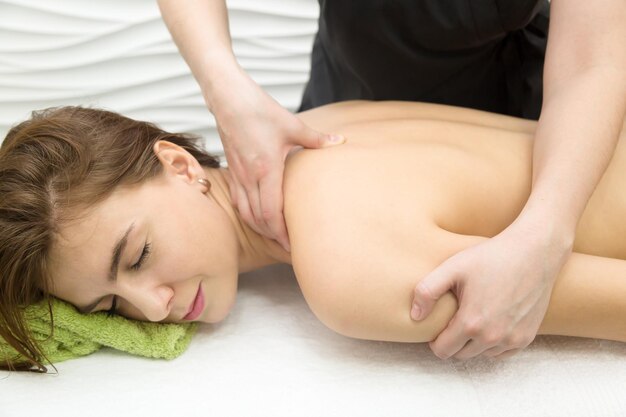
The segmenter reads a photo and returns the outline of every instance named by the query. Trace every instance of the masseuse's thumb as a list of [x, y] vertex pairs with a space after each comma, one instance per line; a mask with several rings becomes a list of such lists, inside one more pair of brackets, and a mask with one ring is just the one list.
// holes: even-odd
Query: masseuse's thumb
[[346, 139], [343, 135], [335, 134], [328, 134], [322, 133], [312, 129], [305, 127], [304, 131], [300, 134], [298, 140], [298, 144], [306, 148], [322, 148], [341, 144], [345, 143]]
[[421, 280], [415, 288], [413, 301], [411, 311], [411, 319], [418, 321], [424, 319], [429, 315], [438, 299], [451, 289], [455, 281], [455, 274], [447, 268], [445, 262]]

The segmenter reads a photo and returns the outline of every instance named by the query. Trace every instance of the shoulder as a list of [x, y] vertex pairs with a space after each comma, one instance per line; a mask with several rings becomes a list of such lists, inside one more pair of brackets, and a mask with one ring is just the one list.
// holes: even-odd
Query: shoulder
[[[402, 332], [411, 326], [409, 314], [412, 292], [420, 277], [432, 270], [441, 259], [441, 255], [432, 251], [436, 225], [421, 222], [417, 210], [410, 225], [403, 222], [400, 217], [386, 210], [389, 204], [370, 191], [365, 197], [360, 191], [362, 182], [354, 180], [348, 188], [348, 182], [333, 180], [332, 172], [340, 168], [350, 169], [340, 152], [327, 153], [325, 157], [317, 149], [295, 154], [285, 171], [284, 194], [284, 213], [290, 236], [292, 265], [303, 295], [314, 314], [330, 329], [347, 336], [366, 339], [418, 341], [426, 340], [432, 327], [423, 327], [403, 337]], [[451, 309], [454, 301], [448, 300], [447, 309]]]
[[444, 329], [458, 307], [457, 301], [452, 293], [445, 294], [438, 302], [430, 315], [418, 323], [410, 319], [411, 304], [416, 284], [439, 265], [452, 255], [470, 246], [486, 240], [482, 237], [453, 234], [431, 224], [412, 230], [413, 235], [420, 237], [421, 245], [411, 245], [367, 225], [352, 227], [352, 233], [331, 230], [332, 221], [324, 225], [312, 224], [308, 227], [294, 227], [299, 232], [292, 239], [292, 264], [296, 278], [308, 305], [317, 318], [330, 329], [344, 336], [361, 339], [403, 342], [424, 342], [432, 340]]
[[379, 228], [373, 225], [367, 227], [364, 218], [369, 210], [359, 205], [357, 187], [345, 188], [345, 180], [333, 179], [333, 171], [350, 172], [354, 158], [342, 158], [343, 151], [329, 149], [303, 150], [291, 156], [285, 168], [283, 189], [284, 201], [284, 214], [292, 249], [291, 254], [292, 265], [305, 299], [318, 318], [329, 327], [336, 330], [337, 306], [346, 305], [344, 298], [351, 279], [361, 277], [374, 261], [372, 254], [377, 252], [376, 259], [391, 258], [397, 255], [394, 247], [383, 243]]
[[328, 132], [350, 125], [366, 122], [385, 121], [403, 119], [448, 121], [458, 123], [464, 123], [517, 132], [533, 133], [536, 127], [537, 121], [468, 108], [440, 104], [402, 101], [376, 101], [352, 100], [334, 103], [312, 109], [296, 114], [298, 118], [311, 128]]

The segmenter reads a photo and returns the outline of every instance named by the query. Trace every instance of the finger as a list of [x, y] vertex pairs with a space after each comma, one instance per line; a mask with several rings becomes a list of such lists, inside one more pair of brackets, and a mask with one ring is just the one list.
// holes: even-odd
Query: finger
[[453, 355], [456, 359], [463, 360], [471, 359], [480, 355], [491, 348], [490, 346], [486, 346], [482, 343], [474, 339], [470, 339], [470, 341], [461, 349], [457, 353]]
[[[267, 236], [268, 232], [263, 218], [258, 185], [258, 181], [252, 179], [241, 182], [241, 185], [238, 191], [238, 199], [239, 203], [244, 204], [246, 213], [249, 213], [245, 219], [247, 224], [260, 235]], [[240, 211], [243, 217], [244, 213]]]
[[455, 284], [456, 278], [455, 274], [446, 267], [445, 261], [433, 271], [427, 275], [419, 282], [414, 291], [414, 296], [411, 313], [411, 317], [415, 320], [421, 320], [429, 315], [436, 302], [440, 297], [451, 289]]
[[446, 328], [438, 336], [435, 340], [430, 342], [429, 345], [434, 354], [441, 359], [446, 359], [454, 355], [464, 347], [471, 339], [471, 338], [464, 334], [458, 320], [455, 315]]
[[261, 205], [260, 195], [259, 188], [259, 184], [255, 182], [254, 184], [251, 184], [246, 188], [247, 198], [254, 220], [255, 225], [260, 234], [271, 238], [268, 234], [267, 226], [264, 219], [263, 212]]
[[485, 350], [482, 354], [483, 356], [488, 357], [495, 357], [511, 349], [508, 348], [503, 346], [495, 346]]
[[236, 197], [237, 201], [237, 206], [239, 213], [241, 217], [249, 227], [253, 229], [256, 233], [262, 234], [259, 228], [256, 224], [245, 189], [243, 187], [239, 187], [236, 191], [237, 195]]
[[283, 247], [286, 251], [290, 251], [288, 235], [283, 213], [283, 196], [282, 189], [283, 169], [277, 169], [272, 171], [259, 182], [259, 187], [262, 211], [264, 220], [270, 233]]
[[496, 356], [496, 359], [500, 360], [507, 359], [515, 355], [521, 351], [523, 349], [512, 349], [505, 352], [500, 354], [501, 355]]
[[343, 135], [335, 134], [325, 134], [309, 128], [303, 124], [303, 129], [295, 135], [294, 143], [302, 146], [306, 148], [320, 148], [337, 145], [345, 143], [346, 139]]

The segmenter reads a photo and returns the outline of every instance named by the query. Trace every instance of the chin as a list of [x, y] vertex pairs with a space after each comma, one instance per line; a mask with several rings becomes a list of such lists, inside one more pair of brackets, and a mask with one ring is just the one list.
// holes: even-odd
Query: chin
[[222, 291], [219, 298], [213, 303], [210, 302], [201, 316], [193, 321], [197, 322], [209, 323], [214, 324], [223, 321], [230, 313], [236, 301], [237, 291], [237, 280], [233, 279], [234, 287]]
[[215, 324], [220, 322], [224, 320], [230, 313], [234, 304], [234, 296], [233, 300], [225, 306], [223, 306], [207, 313], [205, 317], [200, 317], [195, 321], [201, 322]]
[[198, 322], [202, 322], [205, 323], [214, 324], [218, 323], [222, 321], [228, 316], [229, 312], [228, 310], [225, 314], [217, 315], [210, 315], [205, 318], [200, 318], [194, 321]]

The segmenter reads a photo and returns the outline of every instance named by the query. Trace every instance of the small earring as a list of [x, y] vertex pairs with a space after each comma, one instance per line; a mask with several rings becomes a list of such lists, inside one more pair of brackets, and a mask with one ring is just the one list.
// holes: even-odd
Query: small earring
[[204, 193], [205, 194], [210, 190], [211, 186], [211, 184], [208, 179], [204, 178], [200, 178], [196, 181], [208, 188], [207, 189]]

